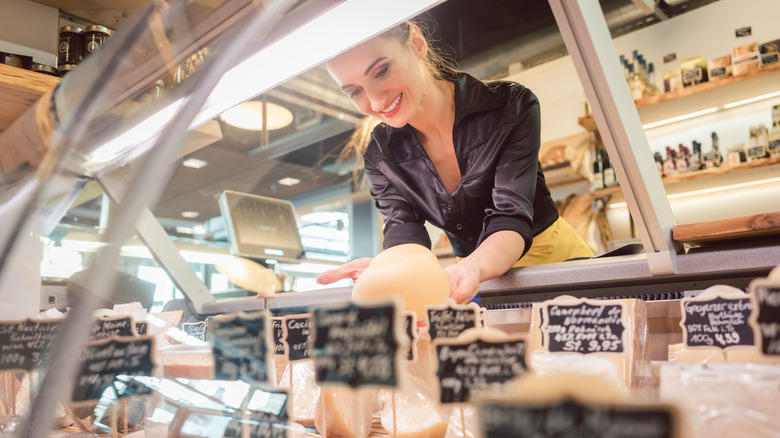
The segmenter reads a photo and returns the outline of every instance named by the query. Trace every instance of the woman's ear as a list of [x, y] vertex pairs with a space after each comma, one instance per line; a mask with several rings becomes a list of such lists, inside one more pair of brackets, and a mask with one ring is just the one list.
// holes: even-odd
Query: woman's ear
[[411, 24], [409, 30], [409, 43], [418, 59], [425, 59], [427, 55], [428, 45], [426, 38], [423, 36], [422, 32], [417, 25]]

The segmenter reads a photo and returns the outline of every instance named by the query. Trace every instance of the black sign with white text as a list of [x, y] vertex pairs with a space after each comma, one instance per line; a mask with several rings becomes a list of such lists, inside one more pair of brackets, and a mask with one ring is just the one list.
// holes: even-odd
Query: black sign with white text
[[683, 312], [681, 324], [684, 329], [685, 336], [683, 340], [687, 347], [695, 347], [704, 346], [724, 349], [733, 346], [751, 346], [755, 343], [753, 330], [748, 321], [753, 307], [749, 298], [746, 294], [744, 298], [730, 298], [718, 297], [707, 300], [686, 300], [682, 302]]
[[464, 306], [451, 304], [443, 308], [427, 308], [427, 314], [429, 326], [429, 336], [432, 341], [438, 338], [452, 338], [456, 337], [466, 330], [472, 328], [479, 327], [479, 309], [476, 305], [472, 306], [468, 305]]
[[780, 355], [780, 287], [771, 287], [764, 286], [756, 288], [755, 295], [757, 307], [757, 323], [760, 330], [762, 343], [760, 347], [762, 352], [767, 355]]
[[88, 340], [92, 341], [117, 337], [136, 336], [135, 325], [132, 316], [121, 316], [119, 317], [97, 318], [93, 324], [88, 335]]
[[313, 347], [315, 362], [315, 375], [317, 383], [344, 383], [354, 388], [365, 385], [379, 385], [387, 387], [395, 387], [398, 382], [397, 360], [398, 342], [395, 334], [396, 314], [397, 310], [394, 304], [370, 306], [362, 306], [352, 303], [342, 307], [315, 309], [313, 313], [314, 332]]
[[310, 337], [311, 321], [309, 315], [298, 317], [285, 317], [283, 329], [284, 331], [283, 339], [288, 356], [288, 360], [292, 362], [302, 360], [309, 359], [311, 355], [310, 348]]
[[60, 328], [65, 320], [26, 320], [15, 322], [0, 322], [0, 370], [19, 370], [30, 371], [47, 365], [47, 359]]
[[215, 362], [215, 380], [241, 380], [245, 382], [269, 382], [270, 375], [268, 363], [268, 354], [270, 350], [266, 340], [268, 335], [265, 331], [271, 329], [270, 319], [265, 317], [263, 313], [258, 312], [254, 314], [246, 314], [224, 317], [216, 317], [211, 320], [209, 327], [209, 338], [212, 342]]
[[573, 352], [587, 354], [600, 352], [609, 353], [624, 353], [623, 338], [624, 327], [623, 322], [623, 306], [619, 304], [595, 303], [582, 302], [577, 304], [549, 304], [546, 308], [546, 313], [542, 327], [543, 334], [547, 335], [549, 352]]

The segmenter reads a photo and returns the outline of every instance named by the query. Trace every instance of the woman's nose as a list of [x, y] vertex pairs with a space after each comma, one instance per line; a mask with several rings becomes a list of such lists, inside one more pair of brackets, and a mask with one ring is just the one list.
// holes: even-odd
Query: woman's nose
[[385, 109], [386, 105], [385, 98], [385, 94], [380, 91], [376, 90], [366, 90], [369, 101], [371, 108], [374, 112], [379, 112]]

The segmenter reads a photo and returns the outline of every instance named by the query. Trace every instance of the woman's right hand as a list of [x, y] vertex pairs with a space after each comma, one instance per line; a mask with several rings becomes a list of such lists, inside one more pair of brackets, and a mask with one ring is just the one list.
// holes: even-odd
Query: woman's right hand
[[354, 281], [356, 281], [360, 274], [368, 267], [372, 260], [370, 257], [363, 257], [346, 263], [337, 268], [326, 271], [321, 274], [317, 277], [316, 282], [324, 285], [333, 283], [339, 280], [350, 278]]

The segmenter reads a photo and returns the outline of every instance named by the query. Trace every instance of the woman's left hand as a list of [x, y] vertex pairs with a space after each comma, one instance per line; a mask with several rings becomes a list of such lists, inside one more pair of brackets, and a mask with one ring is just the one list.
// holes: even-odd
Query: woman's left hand
[[449, 281], [451, 290], [451, 298], [459, 304], [470, 302], [478, 293], [480, 280], [480, 269], [477, 264], [465, 259], [457, 263], [449, 266], [444, 269]]

